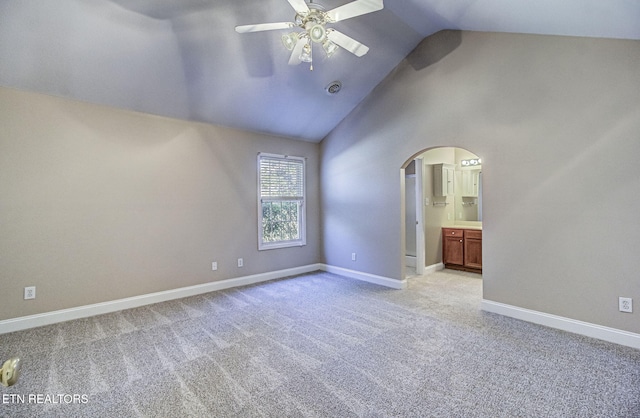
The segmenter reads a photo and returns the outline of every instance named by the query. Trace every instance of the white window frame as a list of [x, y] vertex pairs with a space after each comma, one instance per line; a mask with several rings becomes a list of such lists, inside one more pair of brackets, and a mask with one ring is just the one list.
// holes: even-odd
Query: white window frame
[[[264, 153], [259, 153], [257, 160], [257, 205], [258, 227], [258, 250], [264, 250], [301, 246], [306, 245], [306, 159], [302, 157]], [[266, 197], [262, 196], [262, 178], [261, 163], [262, 159], [288, 161], [294, 160], [298, 163], [302, 163], [302, 196], [275, 196]], [[298, 224], [299, 238], [294, 240], [286, 240], [270, 242], [264, 242], [263, 235], [263, 213], [262, 202], [279, 202], [290, 202], [294, 201], [298, 202]]]

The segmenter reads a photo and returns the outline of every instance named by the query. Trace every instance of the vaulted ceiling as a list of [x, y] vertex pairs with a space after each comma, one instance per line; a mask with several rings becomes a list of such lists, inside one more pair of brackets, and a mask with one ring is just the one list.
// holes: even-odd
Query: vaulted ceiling
[[[236, 25], [294, 20], [295, 12], [286, 0], [0, 0], [0, 85], [154, 114], [221, 125], [315, 142], [321, 141], [425, 37], [443, 29], [449, 29], [631, 39], [640, 40], [640, 1], [633, 0], [385, 0], [383, 10], [336, 23], [332, 27], [369, 46], [370, 51], [362, 57], [357, 57], [342, 49], [329, 59], [314, 50], [314, 68], [312, 72], [307, 64], [288, 66], [290, 53], [281, 44], [282, 31], [239, 34], [233, 30]], [[343, 88], [337, 95], [326, 94], [325, 87], [334, 80], [342, 81]], [[329, 10], [345, 4], [350, 0], [314, 0]]]

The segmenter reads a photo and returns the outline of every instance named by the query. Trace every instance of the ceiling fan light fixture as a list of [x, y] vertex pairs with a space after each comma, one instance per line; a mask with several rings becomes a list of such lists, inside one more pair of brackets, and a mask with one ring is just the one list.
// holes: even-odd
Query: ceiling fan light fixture
[[311, 63], [312, 61], [312, 52], [311, 45], [312, 44], [308, 43], [304, 45], [300, 58], [301, 61]]
[[292, 51], [299, 39], [298, 33], [294, 32], [290, 33], [282, 36], [282, 42], [286, 49], [290, 51]]
[[309, 34], [310, 39], [314, 42], [319, 43], [324, 42], [326, 39], [326, 31], [324, 27], [320, 24], [316, 24], [310, 28], [308, 32]]
[[326, 40], [322, 45], [323, 49], [324, 49], [327, 56], [327, 57], [331, 57], [338, 49], [339, 47], [334, 43], [329, 40]]

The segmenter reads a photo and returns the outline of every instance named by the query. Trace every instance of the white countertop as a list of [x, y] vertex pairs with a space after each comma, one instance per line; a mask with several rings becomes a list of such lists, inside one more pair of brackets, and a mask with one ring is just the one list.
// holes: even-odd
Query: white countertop
[[472, 224], [454, 224], [452, 225], [444, 225], [441, 227], [446, 228], [450, 228], [465, 229], [482, 230], [482, 225]]

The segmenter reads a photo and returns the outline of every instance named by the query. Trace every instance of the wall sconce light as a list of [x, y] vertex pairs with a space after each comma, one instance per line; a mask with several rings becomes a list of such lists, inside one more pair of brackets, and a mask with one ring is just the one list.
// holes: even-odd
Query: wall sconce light
[[461, 166], [466, 167], [472, 166], [476, 166], [481, 164], [481, 159], [479, 158], [477, 159], [475, 159], [461, 160]]
[[19, 375], [21, 364], [19, 358], [15, 357], [4, 362], [3, 366], [0, 370], [0, 383], [4, 386], [12, 386], [17, 382]]

